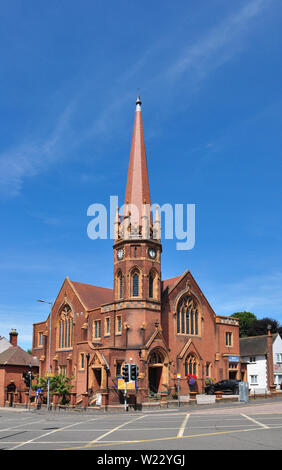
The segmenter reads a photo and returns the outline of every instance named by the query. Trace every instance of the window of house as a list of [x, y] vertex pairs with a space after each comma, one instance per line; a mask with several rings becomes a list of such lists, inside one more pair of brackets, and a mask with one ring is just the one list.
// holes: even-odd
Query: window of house
[[206, 363], [206, 377], [210, 377], [211, 375], [211, 365], [210, 363]]
[[100, 338], [101, 338], [101, 320], [95, 320], [93, 323], [94, 328], [93, 335], [95, 339]]
[[232, 333], [230, 332], [226, 332], [225, 335], [226, 342], [226, 346], [232, 346]]
[[256, 357], [255, 356], [251, 356], [249, 362], [255, 363], [256, 361]]
[[282, 353], [276, 353], [276, 358], [277, 362], [282, 362]]
[[254, 385], [257, 384], [258, 384], [258, 376], [256, 375], [251, 375], [250, 378], [250, 384]]

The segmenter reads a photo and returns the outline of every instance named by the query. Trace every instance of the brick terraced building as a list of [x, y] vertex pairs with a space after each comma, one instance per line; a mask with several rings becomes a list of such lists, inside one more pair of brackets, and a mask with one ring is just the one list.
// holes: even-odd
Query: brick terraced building
[[[72, 281], [67, 276], [51, 310], [51, 347], [50, 356], [52, 372], [72, 376], [76, 403], [80, 402], [86, 391], [91, 405], [99, 394], [104, 405], [122, 403], [122, 393], [116, 389], [116, 378], [121, 375], [123, 363], [137, 364], [139, 368], [138, 389], [133, 393], [138, 404], [147, 401], [150, 396], [163, 392], [169, 396], [175, 395], [177, 374], [181, 374], [181, 396], [189, 393], [187, 374], [197, 375], [196, 386], [199, 392], [203, 391], [206, 377], [213, 377], [216, 381], [226, 378], [240, 378], [239, 347], [239, 325], [237, 319], [216, 315], [194, 278], [189, 270], [174, 278], [161, 280], [161, 258], [162, 250], [159, 214], [157, 209], [154, 221], [150, 208], [151, 203], [140, 99], [137, 100], [123, 215], [116, 212], [113, 272], [113, 289], [105, 288]], [[45, 321], [33, 325], [33, 355], [38, 356], [40, 375], [48, 372], [50, 315]]]

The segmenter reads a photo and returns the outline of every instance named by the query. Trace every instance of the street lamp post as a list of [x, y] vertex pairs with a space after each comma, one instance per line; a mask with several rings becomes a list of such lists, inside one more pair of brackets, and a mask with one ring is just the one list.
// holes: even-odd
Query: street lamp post
[[52, 318], [52, 306], [53, 306], [52, 302], [48, 302], [43, 300], [38, 300], [38, 302], [49, 304], [51, 306], [50, 313], [49, 332], [49, 342], [48, 361], [48, 368], [47, 387], [47, 409], [50, 410], [50, 373], [51, 351], [51, 338]]

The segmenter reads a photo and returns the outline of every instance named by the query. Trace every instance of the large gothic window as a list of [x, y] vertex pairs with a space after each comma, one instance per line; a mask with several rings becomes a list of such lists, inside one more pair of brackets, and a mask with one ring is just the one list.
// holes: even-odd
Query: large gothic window
[[57, 345], [58, 349], [65, 349], [72, 348], [73, 340], [73, 315], [71, 309], [69, 305], [65, 305], [58, 317], [57, 322]]
[[185, 295], [179, 300], [177, 308], [177, 334], [192, 335], [199, 335], [199, 307], [195, 300], [189, 295]]

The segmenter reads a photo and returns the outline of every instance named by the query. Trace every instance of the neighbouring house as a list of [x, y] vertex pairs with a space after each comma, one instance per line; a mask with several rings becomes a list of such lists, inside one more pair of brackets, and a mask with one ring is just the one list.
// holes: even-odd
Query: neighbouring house
[[0, 337], [0, 406], [4, 406], [8, 401], [11, 406], [14, 403], [25, 403], [27, 390], [23, 377], [23, 373], [31, 370], [33, 374], [38, 374], [39, 371], [37, 358], [32, 356], [17, 345], [17, 340], [18, 334], [16, 330], [12, 329], [10, 333], [10, 343], [5, 337]]
[[242, 380], [247, 381], [251, 390], [251, 393], [261, 393], [271, 391], [272, 388], [280, 389], [280, 385], [282, 382], [282, 340], [279, 333], [273, 334], [271, 335], [269, 330], [268, 335], [264, 335], [242, 338], [240, 340], [241, 374]]

